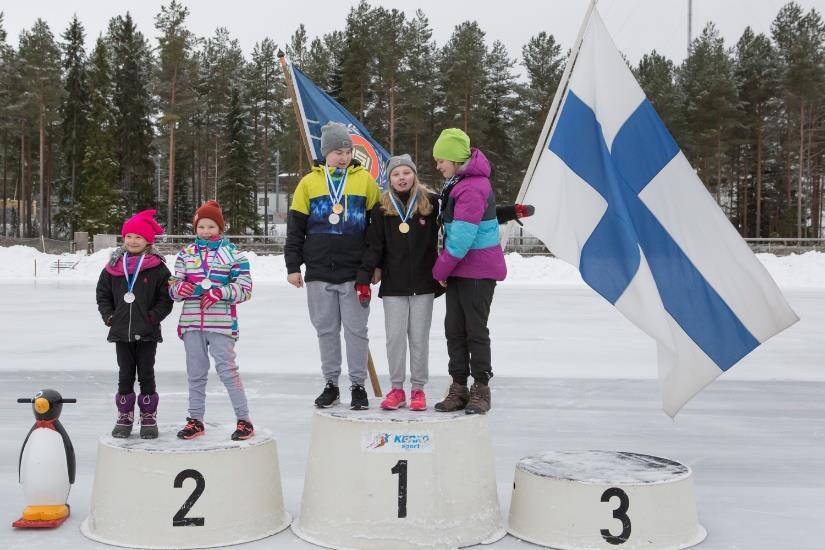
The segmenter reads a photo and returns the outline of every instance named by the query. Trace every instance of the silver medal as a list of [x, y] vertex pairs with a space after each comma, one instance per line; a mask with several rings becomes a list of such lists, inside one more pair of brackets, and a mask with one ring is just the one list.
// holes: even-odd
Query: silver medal
[[335, 225], [339, 223], [340, 221], [340, 216], [337, 214], [333, 213], [329, 215], [328, 219], [330, 224]]
[[123, 299], [125, 303], [130, 304], [134, 302], [136, 297], [135, 298], [135, 294], [132, 292], [127, 292], [126, 294], [125, 292]]
[[212, 281], [208, 279], [204, 279], [199, 283], [201, 287], [201, 288], [205, 290], [209, 290], [212, 286]]

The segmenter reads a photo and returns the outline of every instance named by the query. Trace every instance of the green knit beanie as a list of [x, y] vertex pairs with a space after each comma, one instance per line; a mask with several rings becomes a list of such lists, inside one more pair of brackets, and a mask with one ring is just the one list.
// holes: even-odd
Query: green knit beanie
[[448, 128], [443, 130], [433, 146], [433, 154], [434, 158], [447, 160], [459, 163], [465, 162], [470, 156], [470, 139], [468, 135], [460, 129], [454, 128]]

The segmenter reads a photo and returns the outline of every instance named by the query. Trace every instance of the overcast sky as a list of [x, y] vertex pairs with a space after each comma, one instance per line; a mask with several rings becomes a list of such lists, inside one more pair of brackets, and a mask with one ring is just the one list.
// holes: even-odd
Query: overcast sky
[[[475, 19], [487, 34], [488, 45], [494, 40], [503, 41], [512, 57], [520, 58], [522, 47], [530, 37], [541, 31], [552, 33], [565, 49], [571, 46], [576, 36], [589, 0], [383, 0], [369, 2], [374, 6], [401, 9], [411, 16], [418, 7], [428, 16], [438, 45], [444, 45], [457, 23]], [[217, 26], [226, 26], [248, 55], [255, 43], [268, 36], [280, 45], [286, 43], [299, 24], [304, 23], [311, 38], [343, 27], [346, 14], [358, 0], [297, 0], [291, 1], [183, 0], [190, 9], [189, 27], [198, 36], [211, 36]], [[679, 63], [685, 56], [687, 36], [687, 0], [600, 0], [597, 6], [618, 47], [635, 63], [644, 54], [654, 49]], [[155, 45], [154, 16], [165, 2], [156, 0], [128, 1], [122, 0], [17, 0], [3, 3], [4, 25], [9, 35], [9, 42], [17, 46], [20, 30], [31, 27], [38, 16], [45, 19], [57, 37], [64, 31], [73, 13], [77, 13], [86, 28], [88, 45], [105, 29], [110, 17], [130, 11], [139, 28]], [[758, 32], [770, 33], [770, 25], [785, 0], [693, 0], [693, 34], [697, 35], [709, 20], [716, 23], [728, 45], [733, 45], [748, 24]], [[825, 0], [796, 0], [807, 11], [812, 7], [825, 14]]]

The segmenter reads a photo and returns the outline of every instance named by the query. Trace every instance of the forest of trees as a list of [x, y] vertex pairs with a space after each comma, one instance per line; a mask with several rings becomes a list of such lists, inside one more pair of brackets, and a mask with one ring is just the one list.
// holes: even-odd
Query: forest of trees
[[[139, 29], [128, 13], [111, 18], [107, 29], [87, 52], [85, 28], [75, 15], [58, 36], [41, 18], [21, 34], [16, 47], [4, 31], [0, 12], [0, 169], [3, 235], [69, 238], [74, 231], [114, 232], [128, 213], [156, 207], [170, 234], [188, 231], [195, 204], [216, 196], [223, 204], [231, 233], [262, 232], [255, 205], [265, 186], [272, 188], [278, 160], [281, 172], [300, 174], [308, 169], [277, 55], [278, 46], [314, 81], [352, 112], [391, 153], [409, 152], [418, 163], [423, 182], [437, 186], [430, 146], [442, 128], [456, 126], [466, 130], [494, 164], [493, 179], [500, 202], [516, 195], [570, 52], [547, 31], [530, 38], [516, 57], [472, 20], [458, 24], [446, 44], [435, 44], [427, 15], [375, 7], [363, 1], [351, 9], [343, 27], [311, 39], [302, 24], [284, 45], [263, 37], [247, 57], [228, 29], [219, 27], [211, 37], [197, 37], [187, 28], [188, 8], [174, 0], [155, 15], [155, 29]], [[711, 193], [744, 237], [821, 237], [822, 189], [825, 173], [825, 25], [820, 14], [791, 2], [779, 9], [768, 36], [747, 28], [735, 44], [726, 44], [712, 22], [693, 41], [687, 58], [679, 65], [652, 50], [631, 69]]]

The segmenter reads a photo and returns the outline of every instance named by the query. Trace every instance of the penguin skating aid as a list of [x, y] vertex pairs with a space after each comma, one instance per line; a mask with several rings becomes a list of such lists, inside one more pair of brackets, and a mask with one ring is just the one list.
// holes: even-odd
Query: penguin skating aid
[[12, 527], [23, 528], [51, 528], [58, 527], [68, 518], [70, 511], [67, 501], [70, 488], [75, 478], [75, 454], [69, 437], [59, 420], [63, 403], [76, 403], [76, 399], [63, 398], [56, 390], [46, 389], [37, 392], [33, 398], [18, 398], [17, 403], [31, 403], [36, 422], [27, 435], [22, 447], [19, 462], [19, 481], [23, 487], [26, 505], [21, 518], [14, 522]]

